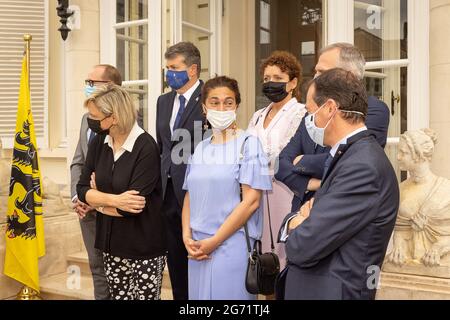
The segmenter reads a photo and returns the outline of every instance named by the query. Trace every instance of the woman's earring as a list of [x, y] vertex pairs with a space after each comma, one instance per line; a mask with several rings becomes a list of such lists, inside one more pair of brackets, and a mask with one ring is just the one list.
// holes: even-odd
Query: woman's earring
[[237, 132], [237, 124], [235, 121], [234, 124], [232, 128], [233, 132], [233, 135], [236, 136]]

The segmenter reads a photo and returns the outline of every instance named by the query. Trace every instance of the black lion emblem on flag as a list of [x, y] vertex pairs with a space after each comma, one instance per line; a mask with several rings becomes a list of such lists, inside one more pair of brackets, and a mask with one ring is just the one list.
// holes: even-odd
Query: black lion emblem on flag
[[[23, 130], [15, 135], [15, 144], [13, 154], [13, 162], [10, 181], [9, 196], [13, 198], [16, 185], [21, 185], [23, 189], [26, 193], [21, 200], [18, 195], [14, 201], [15, 209], [12, 215], [7, 216], [7, 233], [9, 238], [23, 237], [26, 239], [32, 239], [36, 237], [36, 226], [35, 215], [42, 215], [42, 202], [36, 201], [35, 195], [41, 197], [40, 178], [23, 172], [20, 166], [31, 167], [33, 173], [38, 172], [38, 162], [36, 149], [31, 141], [30, 134], [30, 123], [27, 119], [23, 124]], [[27, 218], [25, 222], [20, 222], [20, 213], [23, 213]]]

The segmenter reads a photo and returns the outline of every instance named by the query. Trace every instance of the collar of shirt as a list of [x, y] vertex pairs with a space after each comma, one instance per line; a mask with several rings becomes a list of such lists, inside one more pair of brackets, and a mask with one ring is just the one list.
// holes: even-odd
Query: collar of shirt
[[[133, 127], [127, 138], [121, 148], [114, 153], [114, 160], [115, 162], [126, 152], [124, 151], [132, 152], [134, 146], [139, 136], [145, 132], [143, 129], [138, 126], [137, 122], [136, 122]], [[114, 151], [112, 138], [108, 135], [106, 135], [104, 143], [106, 144]]]
[[[173, 135], [173, 129], [175, 122], [180, 106], [180, 102], [179, 100], [180, 94], [177, 93], [175, 99], [171, 118], [170, 123], [170, 128]], [[187, 91], [183, 94], [184, 98], [186, 99], [186, 103], [185, 108], [188, 105], [189, 101], [194, 93], [200, 85], [200, 80], [196, 80], [198, 81]]]
[[368, 130], [366, 126], [363, 127], [358, 129], [354, 131], [345, 137], [341, 140], [335, 145], [333, 147], [330, 151], [331, 156], [334, 158], [339, 146], [347, 143], [348, 139], [355, 135], [364, 131]]
[[[200, 85], [200, 80], [196, 80], [198, 81], [188, 90], [183, 94], [182, 94], [186, 100], [186, 107], [189, 102], [190, 99], [199, 85]], [[180, 94], [177, 93], [176, 98], [177, 101], [179, 101]]]

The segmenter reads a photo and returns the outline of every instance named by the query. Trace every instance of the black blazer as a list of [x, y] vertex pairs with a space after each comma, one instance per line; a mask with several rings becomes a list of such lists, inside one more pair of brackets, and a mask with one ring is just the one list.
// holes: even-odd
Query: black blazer
[[[188, 159], [193, 154], [198, 143], [202, 142], [204, 133], [203, 128], [205, 117], [203, 113], [201, 99], [201, 91], [204, 83], [200, 80], [200, 84], [191, 97], [184, 112], [181, 120], [180, 129], [185, 129], [174, 133], [173, 138], [170, 128], [170, 122], [172, 114], [174, 102], [177, 94], [175, 91], [160, 96], [157, 102], [157, 121], [156, 125], [157, 139], [161, 155], [161, 170], [163, 193], [165, 196], [168, 178], [171, 176], [176, 196], [180, 206], [183, 206], [185, 192], [182, 188], [184, 182]], [[172, 152], [181, 160], [180, 163], [174, 163], [172, 157]], [[190, 136], [185, 136], [188, 132]], [[194, 136], [194, 129], [196, 133]]]
[[375, 299], [376, 289], [367, 285], [373, 275], [373, 267], [381, 269], [390, 238], [393, 231], [399, 206], [399, 189], [396, 175], [389, 160], [380, 146], [367, 130], [349, 139], [348, 144], [340, 146], [324, 180], [321, 189], [316, 193], [314, 205], [308, 219], [290, 234], [286, 244], [288, 266], [283, 274], [285, 282], [285, 299]]
[[[289, 143], [280, 154], [279, 159], [279, 169], [276, 175], [276, 179], [282, 182], [292, 190], [294, 194], [291, 211], [296, 211], [300, 208], [302, 204], [308, 201], [314, 196], [314, 192], [308, 192], [307, 188], [310, 178], [316, 178], [321, 180], [323, 176], [323, 170], [326, 158], [330, 149], [321, 147], [315, 144], [309, 136], [303, 119], [296, 133]], [[368, 98], [368, 115], [366, 121], [366, 126], [375, 137], [379, 144], [384, 148], [386, 144], [387, 140], [390, 117], [389, 110], [385, 103], [372, 96]], [[293, 162], [298, 155], [303, 155], [303, 159], [294, 167]]]

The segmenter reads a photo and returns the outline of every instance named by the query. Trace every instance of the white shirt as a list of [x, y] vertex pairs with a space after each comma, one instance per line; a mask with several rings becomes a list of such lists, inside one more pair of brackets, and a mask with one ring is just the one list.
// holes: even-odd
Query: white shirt
[[[347, 144], [348, 140], [349, 139], [354, 136], [364, 131], [368, 130], [366, 126], [363, 127], [358, 129], [352, 132], [341, 140], [336, 144], [333, 147], [330, 151], [331, 156], [334, 158], [338, 149], [339, 149], [340, 145], [344, 145]], [[286, 242], [289, 236], [288, 233], [288, 227], [291, 220], [298, 216], [298, 214], [296, 214], [289, 219], [284, 226], [282, 234], [280, 238], [281, 243], [282, 242]]]
[[113, 143], [112, 139], [108, 134], [106, 137], [104, 143], [109, 145], [108, 146], [113, 150], [114, 156], [114, 162], [115, 162], [126, 152], [124, 151], [132, 152], [134, 146], [138, 137], [144, 133], [145, 131], [141, 128], [139, 126], [136, 121], [133, 127], [127, 138], [122, 146], [114, 153]]
[[[170, 127], [172, 135], [173, 135], [173, 130], [178, 112], [180, 108], [180, 99], [179, 101], [180, 94], [177, 93], [174, 103], [172, 114], [170, 122]], [[186, 100], [185, 108], [186, 108], [192, 96], [200, 84], [200, 80], [196, 80], [198, 81], [187, 91], [183, 94], [183, 96]]]
[[337, 143], [330, 151], [331, 156], [334, 158], [337, 151], [340, 146], [340, 145], [344, 145], [347, 144], [348, 139], [364, 131], [368, 130], [369, 129], [365, 126], [352, 132]]

